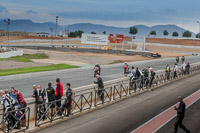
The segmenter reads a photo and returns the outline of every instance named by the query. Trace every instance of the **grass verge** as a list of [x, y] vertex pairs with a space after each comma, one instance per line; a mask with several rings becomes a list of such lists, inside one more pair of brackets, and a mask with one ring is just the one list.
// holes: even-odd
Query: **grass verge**
[[114, 61], [109, 64], [113, 64], [124, 63], [124, 61], [120, 60], [116, 60]]
[[18, 56], [5, 59], [0, 59], [0, 61], [5, 60], [13, 60], [19, 62], [34, 62], [30, 59], [47, 59], [48, 57], [46, 54], [42, 53], [39, 53], [35, 54], [25, 54], [22, 56]]
[[74, 66], [65, 64], [54, 64], [52, 65], [44, 66], [32, 67], [28, 67], [13, 69], [0, 69], [0, 76], [14, 75], [17, 74], [30, 73], [34, 72], [49, 71], [56, 70], [67, 69], [74, 68], [78, 68], [78, 66]]

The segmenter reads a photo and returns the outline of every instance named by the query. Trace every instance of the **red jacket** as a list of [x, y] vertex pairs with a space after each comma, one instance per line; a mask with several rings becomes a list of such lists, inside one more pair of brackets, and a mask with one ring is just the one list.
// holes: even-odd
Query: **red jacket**
[[14, 93], [20, 105], [22, 105], [20, 104], [25, 102], [25, 100], [21, 92], [17, 91], [14, 92], [16, 93]]
[[55, 96], [61, 96], [62, 98], [63, 94], [63, 86], [61, 82], [58, 82], [56, 85]]

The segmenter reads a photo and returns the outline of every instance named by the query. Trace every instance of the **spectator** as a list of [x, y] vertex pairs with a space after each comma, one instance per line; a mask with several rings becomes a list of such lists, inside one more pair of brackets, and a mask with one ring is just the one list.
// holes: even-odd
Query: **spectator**
[[35, 85], [33, 85], [33, 93], [32, 97], [36, 97], [35, 94], [36, 94], [35, 91], [37, 90], [37, 86]]
[[[39, 85], [38, 84], [38, 88], [34, 90], [33, 97], [37, 98], [36, 99], [37, 107], [38, 110], [37, 111], [38, 119], [41, 119], [42, 115], [43, 114], [44, 114], [45, 109], [45, 105], [42, 103], [44, 103], [43, 94], [43, 90], [41, 86]], [[43, 121], [45, 118], [46, 117], [43, 117]], [[35, 87], [36, 86], [32, 87], [35, 88]]]
[[138, 67], [136, 69], [136, 74], [137, 82], [139, 86], [140, 89], [144, 88], [141, 86], [143, 86], [142, 83], [142, 74]]
[[190, 72], [190, 63], [188, 62], [186, 66], [186, 74], [189, 74]]
[[[27, 106], [27, 104], [21, 92], [20, 92], [14, 89], [16, 88], [12, 87], [11, 87], [10, 91], [15, 95], [18, 101], [20, 106], [22, 107], [20, 108], [26, 108]], [[22, 126], [26, 126], [26, 115], [24, 115], [24, 117], [22, 119]], [[21, 110], [22, 114], [20, 114], [20, 116], [24, 114], [25, 113], [25, 109]]]
[[135, 66], [132, 66], [131, 75], [136, 76], [135, 73], [136, 75], [136, 71], [134, 67]]
[[51, 116], [55, 115], [54, 114], [55, 102], [54, 103], [55, 99], [55, 91], [53, 87], [52, 88], [52, 83], [48, 83], [48, 88], [46, 89], [48, 98], [48, 100], [50, 103], [51, 112]]
[[98, 94], [102, 102], [104, 103], [104, 86], [102, 78], [97, 74], [96, 77], [97, 81], [94, 81], [95, 84], [98, 84]]
[[9, 112], [8, 117], [6, 113], [10, 111], [13, 111], [14, 110], [13, 105], [15, 101], [14, 100], [11, 96], [8, 95], [10, 94], [4, 94], [6, 93], [2, 90], [0, 90], [0, 96], [2, 97], [2, 101], [1, 99], [0, 104], [2, 104], [4, 107], [4, 115], [3, 117], [6, 121], [6, 125], [7, 123], [8, 130], [12, 129], [15, 124], [15, 118], [13, 118], [13, 117]]
[[174, 68], [174, 80], [177, 76], [177, 74], [178, 68], [177, 63], [175, 63]]
[[174, 110], [178, 111], [177, 112], [177, 116], [176, 121], [174, 125], [174, 133], [177, 133], [178, 127], [178, 126], [184, 130], [185, 131], [187, 132], [185, 133], [190, 133], [190, 131], [182, 124], [183, 118], [184, 120], [185, 110], [185, 105], [184, 101], [183, 101], [181, 96], [178, 97], [179, 101], [179, 105], [178, 109], [175, 105]]
[[59, 115], [61, 116], [62, 114], [61, 110], [60, 112], [61, 103], [61, 99], [63, 95], [63, 86], [61, 82], [60, 83], [60, 78], [57, 78], [56, 81], [57, 82], [56, 87], [55, 95], [57, 108], [58, 114]]
[[69, 83], [67, 83], [66, 86], [67, 89], [66, 94], [66, 98], [64, 104], [64, 108], [63, 109], [67, 108], [67, 115], [68, 117], [71, 113], [72, 105], [72, 97], [73, 93], [71, 88], [71, 84]]
[[[9, 95], [11, 99], [12, 97], [13, 101], [12, 105], [14, 110], [16, 110], [20, 109], [21, 107], [15, 95], [7, 89], [5, 89], [5, 95], [6, 93], [8, 97]], [[19, 111], [16, 111], [16, 114], [15, 114], [15, 112], [12, 113], [15, 115], [17, 116], [16, 117], [18, 121], [20, 118], [20, 116]], [[18, 126], [14, 128], [16, 129], [20, 129], [20, 121], [17, 125]], [[16, 123], [15, 119], [14, 118], [14, 123]]]
[[185, 62], [182, 62], [181, 68], [182, 72], [182, 74], [186, 74], [186, 66]]
[[156, 74], [153, 69], [154, 68], [150, 68], [150, 74], [151, 74], [150, 78], [150, 82], [149, 86], [151, 89], [152, 84]]
[[147, 70], [145, 66], [144, 69], [142, 71], [143, 75], [143, 79], [144, 83], [143, 84], [147, 87], [148, 87], [149, 81], [149, 73], [148, 68]]
[[171, 70], [169, 64], [166, 64], [166, 70], [165, 70], [167, 79], [168, 81], [170, 76]]

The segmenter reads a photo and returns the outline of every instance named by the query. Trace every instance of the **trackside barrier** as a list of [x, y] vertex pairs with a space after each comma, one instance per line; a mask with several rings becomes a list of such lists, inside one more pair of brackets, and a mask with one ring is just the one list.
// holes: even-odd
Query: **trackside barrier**
[[[200, 72], [200, 63], [194, 63], [196, 64], [191, 64], [190, 68], [188, 72], [183, 71], [181, 67], [179, 67], [176, 76], [174, 76], [174, 74], [173, 69], [171, 72], [168, 79], [165, 70], [162, 70], [156, 71], [156, 75], [152, 83], [152, 85], [150, 89], [149, 86], [144, 83], [147, 81], [143, 80], [142, 86], [140, 85], [138, 80], [135, 81], [134, 88], [130, 86], [134, 84], [130, 84], [130, 80], [129, 77], [126, 77], [113, 80], [104, 82], [104, 87], [103, 89], [99, 89], [95, 84], [74, 88], [72, 104], [70, 113], [71, 115], [75, 115], [79, 113], [84, 111], [88, 111], [99, 106], [101, 106], [105, 104], [109, 104], [113, 102], [121, 99], [125, 97], [134, 95], [138, 93], [143, 92], [146, 90], [155, 88], [170, 82], [176, 81], [177, 80]], [[11, 132], [24, 131], [28, 129], [30, 120], [34, 120], [35, 124], [33, 128], [37, 127], [44, 124], [53, 123], [54, 121], [68, 117], [66, 114], [67, 112], [65, 107], [65, 103], [66, 99], [64, 99], [60, 100], [62, 105], [58, 108], [55, 107], [55, 114], [51, 115], [50, 113], [50, 109], [52, 105], [59, 101], [59, 100], [51, 102], [47, 103], [39, 104], [35, 104], [35, 99], [32, 98], [31, 103], [29, 99], [28, 106], [28, 108], [26, 108], [26, 115], [27, 115], [26, 119], [27, 125], [26, 127], [19, 130], [14, 129], [10, 129], [6, 126], [5, 121], [6, 123], [6, 118], [8, 118], [9, 112], [8, 113], [2, 113], [1, 115], [6, 117], [4, 117], [0, 118], [1, 123], [0, 124], [0, 128], [3, 132], [7, 132], [6, 128], [8, 128], [8, 132]], [[0, 113], [4, 111], [0, 107]], [[12, 112], [16, 112], [17, 110], [11, 112], [9, 113], [12, 114]], [[12, 115], [13, 117], [16, 115]], [[29, 119], [29, 115], [31, 116]], [[16, 120], [18, 123], [17, 119]]]

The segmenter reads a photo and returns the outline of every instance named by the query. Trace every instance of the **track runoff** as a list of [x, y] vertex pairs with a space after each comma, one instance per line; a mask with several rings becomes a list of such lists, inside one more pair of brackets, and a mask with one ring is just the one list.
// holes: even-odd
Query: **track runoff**
[[[131, 132], [132, 133], [154, 133], [156, 132], [169, 122], [171, 120], [175, 117], [177, 112], [174, 110], [174, 106], [176, 106], [180, 103], [176, 103], [176, 104], [167, 109], [151, 119], [142, 125]], [[190, 95], [184, 99], [185, 105], [186, 103], [186, 108], [190, 107], [193, 104], [200, 99], [200, 88], [199, 90]]]

